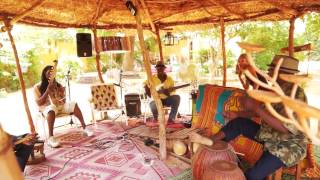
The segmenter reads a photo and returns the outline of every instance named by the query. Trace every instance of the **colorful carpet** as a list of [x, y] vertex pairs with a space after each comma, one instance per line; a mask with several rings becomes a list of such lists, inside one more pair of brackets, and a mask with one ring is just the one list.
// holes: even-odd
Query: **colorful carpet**
[[[164, 164], [155, 154], [148, 151], [148, 147], [138, 147], [137, 143], [129, 139], [125, 134], [126, 133], [121, 126], [107, 122], [103, 122], [95, 126], [88, 127], [96, 133], [93, 137], [87, 137], [83, 136], [81, 130], [75, 128], [56, 133], [63, 145], [59, 148], [55, 148], [45, 147], [46, 161], [40, 164], [27, 166], [25, 172], [25, 179], [30, 180], [48, 179], [87, 180], [107, 180], [111, 179], [118, 180], [130, 180], [143, 179], [147, 180], [166, 179], [176, 175], [184, 170], [177, 168], [171, 169]], [[146, 159], [151, 159], [151, 162], [146, 161]]]

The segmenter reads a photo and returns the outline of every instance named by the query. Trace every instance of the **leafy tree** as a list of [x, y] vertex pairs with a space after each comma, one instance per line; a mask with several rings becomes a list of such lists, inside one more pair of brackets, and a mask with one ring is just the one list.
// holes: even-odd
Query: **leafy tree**
[[320, 60], [320, 40], [319, 42], [320, 36], [320, 14], [314, 13], [313, 13], [306, 15], [304, 18], [306, 25], [306, 30], [304, 35], [307, 42], [304, 43], [312, 43], [313, 48], [314, 50], [310, 55], [310, 59], [315, 60]]

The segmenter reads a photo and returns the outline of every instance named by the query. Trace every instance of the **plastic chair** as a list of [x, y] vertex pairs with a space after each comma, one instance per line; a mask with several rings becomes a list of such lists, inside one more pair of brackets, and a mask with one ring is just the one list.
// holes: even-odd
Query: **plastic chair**
[[[36, 121], [37, 119], [36, 124], [36, 129], [38, 129], [38, 122], [41, 121], [43, 133], [45, 137], [46, 141], [48, 138], [48, 133], [46, 129], [47, 129], [47, 122], [46, 124], [47, 119], [45, 115], [39, 110], [37, 114]], [[64, 113], [62, 114], [58, 114], [56, 117], [56, 121], [59, 118], [65, 118], [66, 116], [70, 117], [74, 114], [73, 113], [69, 114]], [[63, 124], [66, 125], [68, 124]], [[54, 128], [56, 128], [55, 126]]]

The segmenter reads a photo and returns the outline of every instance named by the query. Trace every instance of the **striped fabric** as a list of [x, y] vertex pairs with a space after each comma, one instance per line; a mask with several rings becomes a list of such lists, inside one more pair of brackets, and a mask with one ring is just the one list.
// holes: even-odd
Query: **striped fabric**
[[[222, 127], [229, 122], [223, 117], [223, 112], [228, 111], [241, 111], [245, 109], [239, 102], [239, 97], [245, 95], [244, 91], [240, 89], [229, 87], [225, 87], [214, 85], [200, 85], [198, 97], [196, 101], [196, 108], [197, 112], [194, 118], [192, 123], [193, 127], [206, 129], [206, 135], [210, 136], [218, 132]], [[243, 136], [239, 136], [239, 137], [232, 141], [231, 144], [237, 152], [245, 154], [244, 158], [248, 163], [253, 164], [259, 159], [262, 154], [263, 150], [263, 146], [262, 145]]]

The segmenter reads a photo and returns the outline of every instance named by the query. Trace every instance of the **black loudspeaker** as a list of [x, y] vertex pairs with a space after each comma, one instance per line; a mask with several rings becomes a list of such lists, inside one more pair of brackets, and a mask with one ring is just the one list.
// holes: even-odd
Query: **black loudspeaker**
[[137, 94], [131, 93], [133, 94], [129, 94], [125, 95], [125, 99], [126, 111], [128, 117], [132, 117], [141, 115], [141, 105], [140, 96], [141, 95]]
[[92, 55], [92, 47], [91, 34], [89, 33], [78, 33], [76, 34], [77, 46], [77, 56], [80, 57], [91, 57]]

